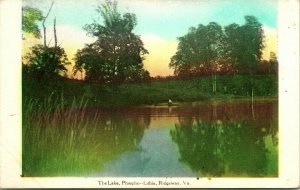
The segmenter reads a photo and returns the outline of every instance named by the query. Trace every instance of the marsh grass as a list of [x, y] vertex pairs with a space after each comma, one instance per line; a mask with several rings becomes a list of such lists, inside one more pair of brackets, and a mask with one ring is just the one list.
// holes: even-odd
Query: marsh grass
[[120, 132], [117, 128], [113, 128], [110, 123], [107, 123], [107, 118], [103, 118], [98, 112], [86, 113], [86, 101], [82, 100], [78, 102], [74, 99], [72, 104], [67, 110], [62, 97], [60, 100], [52, 100], [51, 96], [42, 104], [33, 100], [28, 101], [23, 103], [23, 128], [22, 133], [23, 137], [22, 160], [22, 170], [23, 176], [87, 176], [101, 171], [103, 164], [109, 160], [115, 159], [122, 151], [132, 148], [132, 144], [124, 143], [126, 145], [122, 146], [116, 142], [116, 137]]

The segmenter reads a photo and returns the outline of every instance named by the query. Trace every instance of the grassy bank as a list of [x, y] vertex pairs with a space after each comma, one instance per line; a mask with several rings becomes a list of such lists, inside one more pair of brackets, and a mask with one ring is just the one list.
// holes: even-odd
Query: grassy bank
[[[22, 156], [22, 172], [23, 176], [55, 176], [80, 174], [84, 176], [88, 170], [95, 168], [100, 170], [100, 168], [104, 160], [99, 157], [95, 157], [92, 153], [96, 151], [96, 148], [100, 148], [100, 144], [94, 144], [93, 142], [97, 136], [93, 132], [95, 129], [90, 124], [98, 121], [83, 119], [85, 115], [84, 111], [80, 112], [62, 111], [59, 108], [63, 107], [63, 103], [57, 102], [54, 104], [44, 104], [50, 106], [47, 108], [41, 108], [38, 102], [32, 101], [25, 102], [28, 107], [23, 110], [23, 124], [22, 133], [23, 137]], [[84, 104], [79, 104], [75, 107], [84, 107]], [[90, 163], [86, 166], [82, 166], [82, 163]], [[86, 149], [86, 147], [96, 147], [93, 149]], [[46, 100], [52, 102], [51, 97]], [[45, 109], [49, 109], [49, 112], [45, 112]]]
[[[103, 169], [104, 163], [117, 158], [121, 154], [126, 151], [132, 151], [136, 149], [136, 145], [140, 140], [143, 135], [144, 127], [147, 126], [144, 120], [134, 120], [118, 119], [117, 113], [113, 118], [108, 115], [104, 115], [97, 112], [87, 112], [85, 102], [81, 101], [72, 103], [67, 110], [60, 109], [65, 106], [63, 100], [50, 104], [46, 111], [42, 108], [38, 106], [38, 102], [32, 101], [26, 102], [27, 108], [23, 110], [22, 142], [22, 173], [24, 177], [33, 176], [90, 176], [99, 172]], [[49, 103], [55, 101], [48, 98]], [[129, 127], [133, 130], [125, 130]]]
[[216, 93], [212, 93], [212, 81], [211, 77], [204, 77], [186, 80], [173, 80], [131, 84], [103, 84], [87, 83], [82, 81], [70, 80], [64, 80], [53, 82], [38, 81], [24, 77], [23, 78], [23, 101], [33, 99], [43, 103], [51, 95], [52, 100], [63, 99], [65, 105], [71, 105], [74, 98], [77, 100], [84, 99], [88, 101], [88, 106], [117, 107], [146, 104], [154, 104], [166, 102], [170, 99], [174, 102], [185, 102], [206, 100], [213, 99], [250, 97], [252, 88], [253, 87], [254, 97], [277, 96], [278, 85], [277, 82], [277, 77], [272, 75], [256, 75], [252, 78], [247, 75], [238, 75], [234, 76], [217, 76], [217, 88]]

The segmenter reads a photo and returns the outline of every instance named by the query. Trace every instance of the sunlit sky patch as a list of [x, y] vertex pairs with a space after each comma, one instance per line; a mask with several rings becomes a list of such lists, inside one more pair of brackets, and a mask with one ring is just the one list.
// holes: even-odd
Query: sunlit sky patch
[[[225, 26], [232, 23], [243, 24], [245, 15], [255, 15], [268, 31], [265, 31], [267, 38], [270, 32], [273, 39], [265, 40], [273, 42], [267, 46], [266, 57], [270, 51], [277, 51], [276, 34], [278, 9], [277, 0], [181, 0], [123, 0], [118, 2], [119, 11], [123, 13], [127, 12], [136, 13], [138, 24], [134, 31], [137, 34], [141, 36], [149, 53], [146, 58], [145, 66], [150, 72], [151, 76], [162, 75], [168, 75], [174, 72], [167, 67], [171, 56], [175, 53], [177, 44], [176, 38], [185, 34], [191, 26], [196, 26], [199, 24], [207, 24], [213, 21]], [[86, 24], [90, 24], [94, 20], [102, 22], [100, 15], [95, 11], [97, 6], [104, 2], [104, 0], [54, 0], [54, 5], [46, 23], [49, 27], [48, 36], [52, 36], [51, 29], [55, 16], [57, 20], [58, 40], [63, 48], [72, 48], [66, 51], [70, 54], [76, 53], [76, 49], [82, 48], [84, 43], [89, 43], [94, 40], [88, 37], [82, 27]], [[45, 0], [41, 1], [31, 0], [24, 0], [22, 4], [41, 9], [45, 15], [51, 4], [52, 0]]]

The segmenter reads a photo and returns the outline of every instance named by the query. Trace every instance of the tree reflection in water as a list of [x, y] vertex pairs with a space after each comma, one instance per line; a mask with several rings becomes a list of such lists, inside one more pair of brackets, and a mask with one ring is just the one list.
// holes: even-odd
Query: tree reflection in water
[[[183, 116], [179, 116], [179, 121], [170, 132], [173, 141], [177, 143], [181, 157], [181, 161], [189, 165], [192, 170], [200, 176], [223, 177], [221, 176], [232, 177], [241, 177], [278, 176], [278, 170], [277, 145], [278, 143], [277, 132], [278, 128], [277, 126], [276, 111], [271, 111], [275, 109], [270, 109], [270, 113], [266, 113], [269, 117], [254, 119], [250, 113], [247, 119], [245, 115], [242, 119], [233, 120], [225, 116], [229, 113], [224, 113], [218, 117], [217, 113], [218, 107], [214, 105], [211, 106], [212, 111], [209, 117], [201, 118], [198, 113]], [[259, 105], [257, 108], [258, 113], [264, 111], [269, 111], [264, 109], [259, 110]], [[267, 139], [271, 137], [271, 143], [267, 143]]]
[[136, 116], [131, 114], [125, 110], [109, 110], [103, 111], [99, 114], [99, 118], [96, 123], [93, 124], [96, 126], [94, 134], [96, 138], [95, 141], [98, 147], [97, 155], [102, 158], [105, 160], [104, 165], [106, 161], [110, 161], [116, 159], [123, 153], [127, 151], [134, 151], [138, 149], [138, 145], [142, 138], [144, 134], [144, 130], [149, 127], [150, 121], [150, 115], [149, 110], [144, 110], [140, 115]]

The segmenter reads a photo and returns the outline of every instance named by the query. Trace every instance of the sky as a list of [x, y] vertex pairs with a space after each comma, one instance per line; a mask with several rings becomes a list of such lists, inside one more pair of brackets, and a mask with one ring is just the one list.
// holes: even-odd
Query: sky
[[[118, 6], [119, 10], [122, 14], [128, 12], [136, 14], [138, 23], [134, 31], [135, 34], [140, 35], [144, 43], [145, 47], [149, 52], [144, 62], [145, 68], [149, 71], [151, 76], [165, 76], [173, 74], [173, 70], [168, 67], [171, 58], [176, 52], [178, 42], [177, 37], [182, 36], [187, 33], [188, 29], [199, 24], [207, 24], [210, 22], [216, 22], [223, 26], [233, 23], [244, 24], [244, 15], [254, 15], [263, 25], [266, 37], [265, 42], [266, 46], [263, 57], [268, 60], [270, 51], [277, 52], [277, 32], [278, 0], [179, 0], [118, 0]], [[47, 30], [47, 41], [53, 42], [53, 32], [52, 28], [54, 16], [56, 17], [58, 42], [66, 51], [71, 62], [77, 50], [82, 48], [84, 44], [93, 42], [95, 39], [88, 37], [83, 29], [84, 25], [93, 23], [93, 20], [102, 23], [102, 18], [96, 11], [96, 7], [105, 1], [103, 0], [54, 0], [54, 6], [46, 22]], [[45, 0], [41, 1], [31, 0], [23, 0], [23, 6], [30, 6], [40, 9], [45, 15], [51, 4], [52, 0]], [[24, 52], [26, 52], [27, 48], [40, 41], [27, 36], [24, 42]]]

